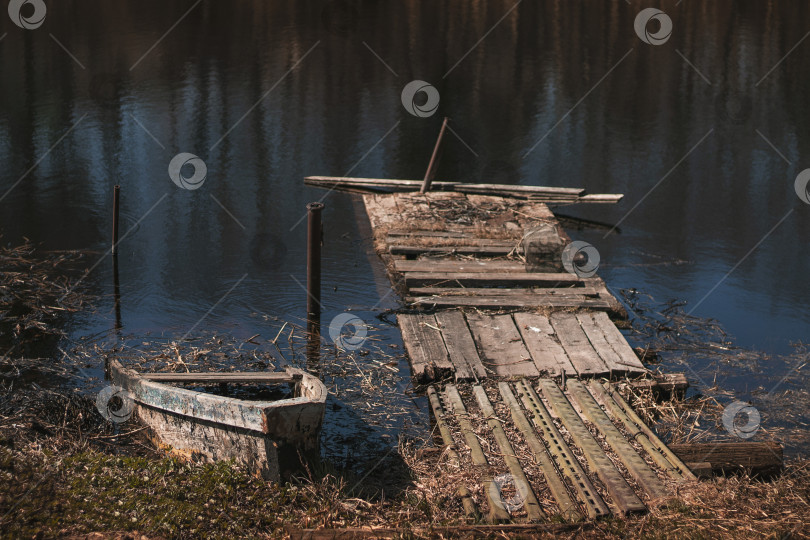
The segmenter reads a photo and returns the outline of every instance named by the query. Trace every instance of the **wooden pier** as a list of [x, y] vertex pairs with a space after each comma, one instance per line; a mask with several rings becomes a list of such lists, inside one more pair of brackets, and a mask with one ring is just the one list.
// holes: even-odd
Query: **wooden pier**
[[[434, 183], [441, 191], [413, 193], [419, 182], [311, 177], [306, 182], [319, 186], [362, 192], [376, 251], [386, 265], [389, 278], [407, 304], [397, 317], [415, 381], [425, 386], [442, 448], [437, 474], [448, 466], [457, 471], [473, 471], [473, 476], [454, 488], [466, 515], [484, 515], [491, 522], [533, 522], [553, 514], [570, 521], [641, 512], [672, 497], [678, 482], [696, 479], [692, 472], [641, 420], [610, 384], [619, 378], [650, 382], [650, 375], [613, 321], [627, 317], [621, 305], [596, 274], [579, 275], [564, 268], [563, 253], [571, 241], [548, 206], [578, 202], [617, 202], [619, 195], [588, 196], [576, 189]], [[393, 193], [368, 193], [385, 188]]]
[[[390, 278], [414, 312], [399, 314], [398, 321], [416, 380], [424, 383], [453, 376], [458, 381], [483, 379], [489, 377], [586, 376], [590, 377], [639, 376], [648, 372], [609, 317], [624, 317], [624, 310], [599, 277], [580, 277], [562, 269], [562, 251], [570, 241], [547, 205], [530, 200], [451, 192], [431, 192], [427, 193], [365, 194], [363, 198], [374, 236], [375, 249], [386, 264]], [[539, 231], [541, 241], [531, 244], [533, 231]]]

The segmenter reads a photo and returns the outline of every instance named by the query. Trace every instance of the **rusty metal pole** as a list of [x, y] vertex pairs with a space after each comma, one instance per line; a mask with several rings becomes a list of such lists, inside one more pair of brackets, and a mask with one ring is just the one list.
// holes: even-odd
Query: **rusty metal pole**
[[119, 226], [119, 202], [120, 186], [115, 184], [114, 189], [113, 212], [112, 248], [111, 251], [112, 255], [117, 255], [117, 249]]
[[429, 165], [424, 178], [420, 193], [425, 193], [430, 190], [430, 187], [438, 166], [439, 156], [442, 141], [449, 119], [448, 117], [445, 117], [442, 124], [432, 155]]
[[308, 220], [307, 253], [307, 319], [312, 322], [319, 322], [321, 306], [321, 249], [323, 238], [323, 232], [321, 216], [324, 204], [317, 202], [307, 204]]

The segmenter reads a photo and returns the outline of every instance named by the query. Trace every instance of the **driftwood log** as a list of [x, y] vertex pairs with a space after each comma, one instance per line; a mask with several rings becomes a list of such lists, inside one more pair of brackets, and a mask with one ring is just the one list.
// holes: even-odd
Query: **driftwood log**
[[705, 443], [671, 444], [667, 446], [684, 462], [691, 464], [700, 464], [699, 469], [705, 469], [707, 463], [711, 465], [712, 473], [732, 473], [750, 470], [753, 475], [766, 476], [778, 473], [783, 467], [783, 450], [780, 444], [773, 442], [727, 442], [725, 443]]

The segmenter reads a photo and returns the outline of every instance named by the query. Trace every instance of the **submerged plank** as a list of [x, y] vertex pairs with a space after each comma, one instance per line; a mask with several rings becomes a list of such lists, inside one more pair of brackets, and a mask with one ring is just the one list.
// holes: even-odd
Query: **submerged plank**
[[647, 510], [645, 506], [616, 468], [593, 437], [563, 393], [552, 380], [541, 379], [539, 383], [541, 391], [555, 413], [560, 419], [576, 445], [582, 450], [591, 470], [597, 474], [621, 513], [640, 512]]
[[552, 376], [557, 377], [562, 375], [571, 376], [576, 375], [576, 370], [562, 347], [554, 338], [554, 331], [546, 316], [533, 313], [515, 313], [514, 318], [518, 328], [539, 372], [547, 372]]
[[470, 312], [467, 316], [469, 327], [481, 351], [483, 361], [495, 371], [498, 376], [508, 377], [513, 376], [538, 376], [539, 373], [534, 364], [510, 315], [490, 315]]

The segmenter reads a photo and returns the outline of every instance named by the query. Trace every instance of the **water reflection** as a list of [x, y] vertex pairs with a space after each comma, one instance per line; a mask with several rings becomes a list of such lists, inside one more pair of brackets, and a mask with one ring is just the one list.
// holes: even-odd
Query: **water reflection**
[[[6, 242], [28, 237], [51, 248], [106, 248], [114, 183], [122, 184], [122, 232], [133, 230], [120, 247], [121, 319], [127, 330], [192, 327], [246, 272], [248, 276], [205, 320], [204, 326], [251, 325], [244, 306], [255, 305], [282, 315], [303, 316], [306, 293], [295, 283], [304, 277], [305, 204], [325, 194], [301, 184], [310, 173], [421, 179], [443, 116], [449, 116], [456, 136], [448, 137], [437, 179], [584, 186], [591, 192], [625, 192], [625, 202], [616, 208], [565, 208], [566, 213], [608, 223], [622, 222], [622, 234], [604, 237], [604, 230], [584, 231], [576, 236], [599, 247], [602, 274], [614, 288], [634, 286], [663, 299], [682, 298], [694, 305], [724, 278], [695, 314], [716, 317], [744, 343], [778, 352], [803, 335], [810, 318], [802, 300], [808, 298], [808, 210], [793, 194], [792, 180], [810, 161], [802, 152], [810, 135], [800, 120], [806, 116], [810, 41], [804, 42], [810, 5], [787, 2], [663, 2], [660, 7], [673, 19], [673, 36], [664, 46], [647, 46], [633, 32], [633, 21], [642, 4], [547, 1], [458, 3], [345, 1], [341, 2], [179, 2], [108, 3], [100, 1], [50, 4], [45, 22], [37, 30], [24, 30], [2, 17], [0, 104], [0, 185], [4, 194], [0, 222]], [[330, 318], [348, 304], [375, 305], [380, 295], [349, 195], [330, 194], [325, 212], [324, 301]], [[200, 156], [209, 168], [205, 186], [195, 191], [178, 190], [166, 175], [170, 159], [182, 151]], [[414, 78], [430, 82], [442, 95], [438, 112], [427, 118], [416, 118], [401, 108], [400, 91]], [[111, 267], [102, 263], [87, 280], [98, 291], [110, 293]], [[74, 330], [82, 333], [104, 323], [89, 317]], [[684, 265], [646, 265], [662, 258], [690, 261]], [[759, 243], [792, 208], [796, 211]]]

